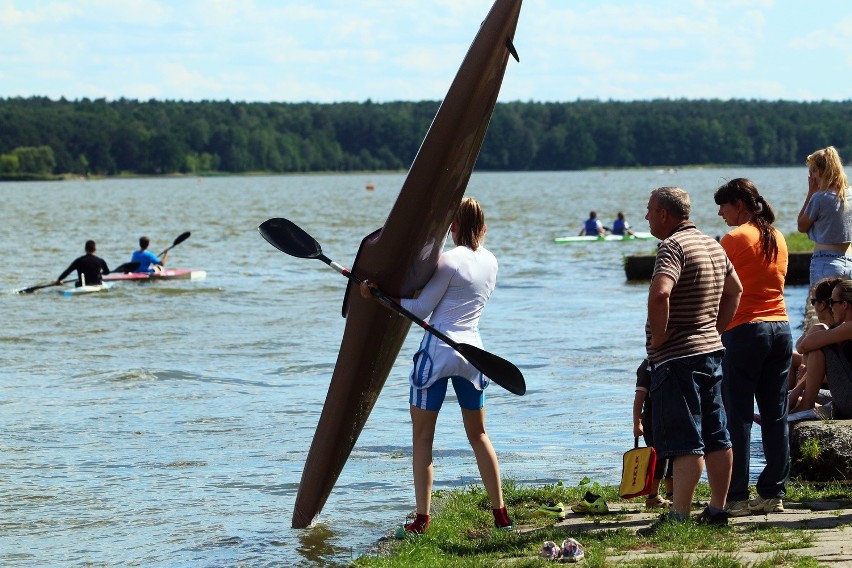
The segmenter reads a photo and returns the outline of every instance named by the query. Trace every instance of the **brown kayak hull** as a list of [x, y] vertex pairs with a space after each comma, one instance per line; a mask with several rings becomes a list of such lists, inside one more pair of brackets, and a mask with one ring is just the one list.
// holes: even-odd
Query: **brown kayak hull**
[[[521, 6], [522, 0], [496, 0], [473, 42], [418, 152], [396, 201], [383, 227], [363, 240], [352, 270], [354, 274], [377, 283], [382, 290], [393, 297], [410, 297], [422, 288], [431, 276], [444, 245], [453, 214], [461, 201], [478, 155], [497, 99], [507, 64]], [[346, 463], [392, 368], [410, 327], [410, 321], [374, 301], [361, 298], [358, 290], [349, 285], [343, 310], [347, 320], [337, 361], [321, 416], [305, 464], [292, 518], [293, 528], [306, 528], [320, 512]]]

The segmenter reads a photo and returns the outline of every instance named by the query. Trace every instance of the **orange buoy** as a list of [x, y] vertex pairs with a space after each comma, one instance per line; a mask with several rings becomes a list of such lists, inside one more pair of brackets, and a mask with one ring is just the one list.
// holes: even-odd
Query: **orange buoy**
[[366, 190], [373, 190], [375, 189], [375, 185], [373, 184], [367, 184], [365, 187]]

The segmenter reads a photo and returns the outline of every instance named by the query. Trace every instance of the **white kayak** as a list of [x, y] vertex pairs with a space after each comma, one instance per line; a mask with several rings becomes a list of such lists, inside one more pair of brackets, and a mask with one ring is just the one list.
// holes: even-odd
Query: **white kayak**
[[651, 233], [643, 232], [635, 232], [631, 235], [613, 235], [609, 234], [604, 236], [572, 236], [558, 237], [554, 239], [554, 243], [561, 244], [579, 242], [625, 242], [651, 240], [656, 238]]
[[60, 290], [60, 293], [67, 297], [107, 291], [112, 287], [111, 283], [106, 282], [96, 285], [89, 285], [83, 286]]

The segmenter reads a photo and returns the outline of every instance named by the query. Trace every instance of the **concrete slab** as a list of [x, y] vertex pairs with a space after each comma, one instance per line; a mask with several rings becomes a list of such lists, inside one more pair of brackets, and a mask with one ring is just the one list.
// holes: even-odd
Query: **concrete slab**
[[[813, 557], [822, 564], [833, 566], [852, 566], [852, 503], [837, 501], [816, 501], [805, 503], [785, 502], [785, 512], [732, 518], [729, 523], [735, 530], [744, 532], [756, 524], [787, 529], [803, 529], [811, 532], [814, 540], [808, 548], [793, 549], [786, 551], [791, 554]], [[570, 513], [564, 520], [556, 522], [555, 526], [563, 527], [574, 535], [578, 530], [592, 532], [622, 528], [631, 531], [647, 526], [658, 518], [660, 511], [648, 511], [630, 503], [618, 503], [610, 506], [610, 513], [603, 515], [581, 515]], [[672, 555], [677, 553], [656, 551], [652, 549], [640, 549], [606, 557], [608, 562], [614, 564], [629, 564], [639, 560]], [[760, 552], [756, 550], [743, 549], [734, 554], [740, 561], [748, 565], [767, 559], [775, 555], [777, 551]], [[705, 556], [712, 551], [699, 551], [685, 555], [694, 558]], [[583, 537], [575, 537], [581, 542]]]

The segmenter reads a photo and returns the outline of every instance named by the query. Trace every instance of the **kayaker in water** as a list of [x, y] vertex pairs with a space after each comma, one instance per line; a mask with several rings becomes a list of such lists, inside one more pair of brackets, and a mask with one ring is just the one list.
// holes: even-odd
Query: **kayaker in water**
[[149, 237], [143, 236], [139, 240], [140, 250], [134, 251], [131, 258], [131, 263], [139, 263], [139, 266], [132, 272], [141, 273], [152, 273], [161, 270], [166, 261], [169, 251], [167, 250], [161, 259], [154, 254], [147, 250], [150, 243]]
[[92, 239], [85, 242], [85, 254], [75, 259], [69, 266], [56, 280], [57, 285], [62, 284], [62, 280], [73, 271], [76, 270], [78, 274], [78, 278], [75, 284], [76, 287], [87, 285], [98, 285], [102, 283], [102, 275], [110, 272], [106, 262], [101, 258], [95, 255], [96, 249], [96, 243]]
[[611, 234], [623, 236], [628, 235], [633, 235], [633, 231], [631, 230], [623, 212], [619, 211], [617, 214], [617, 218], [613, 222], [611, 230]]
[[[455, 350], [429, 333], [425, 333], [414, 359], [414, 368], [410, 375], [410, 410], [413, 434], [413, 473], [416, 501], [416, 517], [414, 521], [398, 528], [395, 537], [400, 538], [425, 531], [429, 525], [433, 476], [432, 450], [436, 422], [451, 379], [461, 409], [465, 431], [474, 452], [482, 480], [490, 499], [496, 528], [511, 531], [512, 525], [503, 500], [498, 460], [485, 428], [484, 391], [490, 381]], [[431, 315], [430, 325], [456, 341], [482, 347], [478, 324], [483, 309], [496, 285], [497, 261], [493, 254], [481, 246], [486, 232], [484, 213], [479, 203], [470, 196], [462, 201], [453, 219], [450, 229], [455, 248], [440, 255], [435, 271], [417, 299], [396, 299], [403, 307], [421, 318]], [[377, 286], [366, 282], [360, 286], [362, 297], [373, 298], [370, 289]]]
[[606, 229], [598, 218], [595, 211], [591, 211], [589, 219], [584, 222], [578, 236], [594, 236], [601, 237], [605, 236]]

